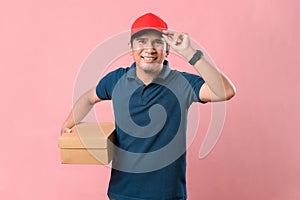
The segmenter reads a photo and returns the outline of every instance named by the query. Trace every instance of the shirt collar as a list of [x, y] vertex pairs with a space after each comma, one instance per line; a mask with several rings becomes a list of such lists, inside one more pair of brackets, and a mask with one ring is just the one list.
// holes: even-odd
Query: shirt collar
[[[169, 67], [169, 64], [167, 60], [164, 60], [163, 64], [163, 68], [161, 72], [154, 80], [165, 80], [168, 76], [170, 74], [171, 70]], [[127, 78], [130, 79], [135, 79], [137, 78], [136, 73], [136, 62], [134, 62], [131, 66], [128, 72], [127, 73]]]

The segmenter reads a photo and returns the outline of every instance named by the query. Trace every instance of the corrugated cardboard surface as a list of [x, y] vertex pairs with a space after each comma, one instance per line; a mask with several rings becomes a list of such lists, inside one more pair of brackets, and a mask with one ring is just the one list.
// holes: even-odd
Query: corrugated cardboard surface
[[64, 164], [108, 164], [112, 160], [113, 154], [113, 143], [115, 125], [111, 122], [92, 123], [81, 123], [72, 128], [72, 132], [62, 134], [59, 138], [59, 145], [61, 152], [61, 162]]

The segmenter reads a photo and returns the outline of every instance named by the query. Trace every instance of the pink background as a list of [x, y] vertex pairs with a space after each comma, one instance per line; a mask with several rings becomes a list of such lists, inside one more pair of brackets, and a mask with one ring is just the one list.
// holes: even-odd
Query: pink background
[[[200, 106], [203, 111], [199, 132], [188, 152], [188, 187], [189, 199], [196, 200], [200, 199], [213, 200], [219, 199], [230, 200], [236, 199], [249, 200], [293, 200], [300, 199], [300, 139], [299, 128], [300, 108], [298, 104], [300, 84], [298, 80], [300, 59], [299, 52], [300, 41], [299, 12], [300, 4], [298, 0], [275, 1], [265, 0], [250, 0], [206, 1], [192, 0], [179, 3], [175, 1], [78, 1], [63, 1], [13, 0], [0, 2], [0, 36], [1, 111], [0, 192], [0, 200], [80, 200], [84, 199], [95, 200], [107, 199], [106, 194], [109, 177], [109, 168], [104, 166], [61, 165], [57, 141], [61, 125], [71, 108], [74, 83], [81, 64], [94, 47], [114, 35], [128, 30], [133, 20], [142, 14], [150, 11], [159, 15], [168, 22], [170, 28], [190, 33], [191, 37], [203, 46], [216, 63], [233, 81], [237, 87], [237, 96], [226, 104], [227, 112], [225, 125], [220, 139], [213, 151], [203, 160], [198, 159], [199, 149], [209, 122], [209, 105]], [[104, 106], [102, 113], [109, 112], [110, 106]]]

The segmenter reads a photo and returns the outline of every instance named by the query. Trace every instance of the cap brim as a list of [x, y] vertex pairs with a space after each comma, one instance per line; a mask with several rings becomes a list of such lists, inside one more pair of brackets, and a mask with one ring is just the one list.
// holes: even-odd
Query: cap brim
[[133, 29], [131, 31], [131, 36], [132, 36], [141, 31], [149, 30], [153, 30], [157, 31], [161, 33], [164, 31], [162, 30], [166, 30], [166, 28], [162, 28], [152, 27], [145, 27], [141, 28]]

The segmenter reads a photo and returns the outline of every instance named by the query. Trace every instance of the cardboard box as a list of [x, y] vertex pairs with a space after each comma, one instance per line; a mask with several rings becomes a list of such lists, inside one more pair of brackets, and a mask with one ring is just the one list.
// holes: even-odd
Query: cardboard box
[[59, 138], [59, 146], [61, 154], [61, 160], [62, 164], [109, 164], [112, 159], [114, 150], [113, 149], [113, 143], [114, 139], [115, 127], [114, 123], [109, 122], [93, 123], [81, 123], [73, 127], [71, 133], [63, 133]]

